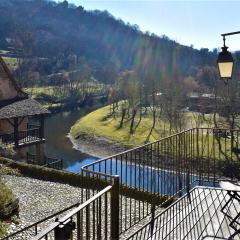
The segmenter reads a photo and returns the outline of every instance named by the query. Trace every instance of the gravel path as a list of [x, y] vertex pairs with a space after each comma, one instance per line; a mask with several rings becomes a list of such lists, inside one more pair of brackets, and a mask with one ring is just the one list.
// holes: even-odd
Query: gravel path
[[[19, 224], [12, 223], [9, 228], [8, 235], [28, 226], [53, 214], [65, 208], [81, 201], [82, 189], [65, 184], [45, 181], [35, 179], [26, 177], [4, 175], [2, 180], [12, 189], [14, 194], [19, 198], [20, 207], [19, 216]], [[146, 210], [150, 209], [150, 205], [143, 202], [138, 206], [139, 202], [131, 198], [123, 197], [121, 201], [123, 209], [120, 208], [120, 225], [129, 227], [134, 221], [139, 219], [138, 214], [147, 216]], [[123, 234], [119, 239], [125, 239], [141, 226], [149, 221], [149, 216], [139, 222], [136, 226], [132, 227]], [[30, 239], [34, 234], [34, 229], [22, 233], [11, 239], [15, 240]], [[44, 228], [54, 221], [56, 217], [54, 217], [43, 223], [39, 226], [38, 231]], [[102, 203], [102, 213], [104, 216], [104, 203]], [[155, 214], [158, 214], [162, 209], [158, 209]], [[110, 204], [107, 208], [110, 213]], [[92, 206], [89, 212], [93, 212]], [[60, 217], [66, 214], [66, 211], [65, 213], [57, 217]], [[136, 212], [134, 215], [133, 205]], [[85, 190], [83, 190], [83, 194], [85, 194]], [[103, 228], [104, 223], [103, 221], [102, 226]]]
[[[74, 187], [66, 184], [57, 183], [39, 180], [31, 178], [23, 177], [11, 176], [5, 175], [7, 176], [3, 176], [3, 181], [12, 189], [15, 196], [19, 198], [20, 211], [19, 212], [19, 224], [11, 224], [8, 233], [10, 234], [19, 230], [36, 222], [61, 210], [76, 203], [80, 202], [81, 198], [81, 188]], [[21, 236], [15, 239], [28, 239]], [[51, 222], [55, 219], [52, 219], [48, 222]]]

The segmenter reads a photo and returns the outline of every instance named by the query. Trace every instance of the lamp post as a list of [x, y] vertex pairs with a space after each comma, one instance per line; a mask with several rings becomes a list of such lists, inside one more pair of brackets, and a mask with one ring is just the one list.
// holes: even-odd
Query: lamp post
[[236, 31], [238, 32], [233, 32], [222, 34], [221, 35], [223, 38], [224, 45], [223, 43], [222, 51], [219, 53], [217, 61], [219, 71], [220, 79], [221, 79], [226, 83], [232, 78], [233, 70], [234, 60], [231, 53], [227, 50], [228, 48], [225, 43], [226, 39], [226, 36], [240, 34], [240, 31]]

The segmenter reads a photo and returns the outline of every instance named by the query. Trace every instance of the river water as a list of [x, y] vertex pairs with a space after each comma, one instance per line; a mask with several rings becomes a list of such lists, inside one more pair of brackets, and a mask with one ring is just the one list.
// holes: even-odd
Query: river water
[[73, 146], [69, 138], [68, 139], [68, 134], [72, 125], [81, 117], [92, 111], [83, 109], [81, 110], [76, 110], [68, 112], [62, 112], [54, 114], [46, 118], [45, 130], [46, 142], [45, 147], [45, 151], [49, 157], [60, 158], [58, 159], [63, 159], [63, 165], [64, 169], [73, 172], [77, 173], [80, 171], [80, 167], [89, 163], [93, 162], [97, 160], [97, 158], [81, 152], [73, 148]]
[[[68, 134], [72, 125], [81, 117], [89, 112], [85, 110], [76, 110], [69, 112], [63, 112], [52, 115], [46, 119], [45, 130], [46, 141], [45, 150], [48, 155], [54, 157], [63, 159], [63, 166], [65, 170], [79, 174], [81, 166], [91, 163], [97, 160], [98, 158], [91, 156], [73, 148], [73, 145], [68, 137]], [[155, 186], [150, 186], [149, 182], [154, 182], [156, 186], [160, 186], [160, 182], [165, 184], [165, 187], [157, 190], [163, 194], [173, 194], [176, 190], [176, 185], [170, 183], [178, 181], [175, 173], [162, 170], [154, 170], [152, 173], [150, 167], [134, 166], [129, 163], [126, 167], [123, 161], [122, 166], [123, 172], [119, 173], [120, 167], [121, 169], [120, 163], [113, 160], [111, 163], [107, 162], [106, 167], [106, 172], [110, 174], [113, 173], [120, 175], [123, 183], [128, 183], [129, 185], [133, 185], [137, 187], [140, 187], [148, 191]], [[133, 172], [137, 173], [134, 175], [130, 174]], [[98, 171], [99, 170], [96, 166], [95, 170]], [[103, 165], [100, 169], [104, 169]], [[159, 178], [155, 179], [157, 175]]]
[[[73, 148], [73, 145], [68, 137], [71, 126], [79, 119], [91, 111], [83, 109], [81, 110], [76, 110], [69, 112], [61, 112], [50, 116], [46, 119], [45, 132], [46, 140], [45, 151], [48, 156], [63, 159], [63, 166], [65, 170], [79, 174], [81, 166], [94, 162], [100, 158], [91, 156]], [[106, 165], [101, 166], [101, 169], [106, 169], [106, 173], [113, 173], [121, 176], [122, 183], [127, 183], [144, 189], [148, 191], [158, 185], [157, 191], [163, 194], [171, 194], [175, 193], [178, 180], [176, 173], [167, 171], [166, 170], [156, 169], [152, 171], [150, 167], [134, 166], [130, 164], [125, 165], [124, 161], [120, 167], [120, 163], [113, 160], [110, 164], [108, 161]], [[192, 182], [197, 179], [194, 175], [190, 176]], [[186, 176], [182, 173], [183, 181]], [[119, 172], [122, 166], [123, 172]], [[154, 185], [150, 186], [150, 182], [154, 183]], [[94, 169], [98, 171], [98, 166]], [[136, 172], [133, 176], [132, 172]], [[164, 185], [164, 187], [160, 186]]]

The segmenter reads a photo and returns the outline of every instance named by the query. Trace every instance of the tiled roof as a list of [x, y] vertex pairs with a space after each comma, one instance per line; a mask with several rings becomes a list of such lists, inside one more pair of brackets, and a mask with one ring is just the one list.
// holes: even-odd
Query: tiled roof
[[50, 112], [46, 109], [38, 102], [36, 100], [30, 99], [25, 99], [23, 100], [17, 101], [13, 103], [7, 105], [1, 108], [0, 109], [0, 119], [8, 119], [18, 117], [33, 116], [43, 114], [49, 114]]

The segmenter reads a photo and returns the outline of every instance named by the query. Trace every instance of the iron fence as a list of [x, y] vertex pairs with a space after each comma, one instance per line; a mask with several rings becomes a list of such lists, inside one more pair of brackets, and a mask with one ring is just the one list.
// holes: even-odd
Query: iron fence
[[3, 144], [8, 145], [12, 144], [13, 145], [23, 145], [28, 143], [32, 143], [38, 141], [43, 140], [40, 135], [40, 128], [32, 128], [26, 130], [20, 131], [19, 130], [17, 134], [12, 133], [0, 134], [0, 140]]
[[11, 133], [7, 134], [0, 134], [0, 141], [1, 143], [6, 145], [13, 144], [14, 144], [14, 133]]
[[[51, 168], [55, 169], [59, 169], [59, 170], [63, 169], [63, 160], [61, 159], [54, 158], [52, 157], [44, 156], [44, 164], [42, 166]], [[27, 163], [36, 165], [37, 163], [38, 165], [36, 158], [36, 154], [34, 154], [27, 152]]]
[[234, 178], [239, 171], [239, 156], [240, 152], [239, 145], [239, 130], [218, 129], [206, 128], [193, 128], [145, 145], [92, 163], [82, 167], [83, 174], [104, 179], [107, 174], [111, 176], [118, 175], [120, 178], [120, 205], [119, 209], [120, 213], [120, 233], [123, 233], [143, 219], [153, 213], [157, 208], [166, 206], [171, 203], [179, 196], [189, 191], [193, 183], [198, 181], [200, 185], [212, 185], [219, 178], [223, 176]]
[[[85, 240], [94, 239], [118, 239], [118, 230], [116, 227], [115, 207], [118, 202], [116, 202], [116, 195], [118, 194], [117, 189], [119, 188], [115, 185], [111, 186], [108, 186], [86, 201], [82, 204], [72, 210], [62, 218], [56, 220], [46, 228], [31, 239], [33, 240], [48, 239], [87, 239]], [[119, 184], [116, 181], [115, 184]]]
[[56, 217], [60, 217], [62, 214], [66, 214], [68, 211], [73, 209], [74, 208], [79, 206], [81, 204], [77, 203], [76, 203], [57, 212], [47, 217], [24, 228], [11, 234], [6, 237], [5, 237], [1, 240], [10, 240], [21, 239], [19, 238], [26, 239], [30, 237], [28, 236], [34, 236], [38, 234], [40, 230], [46, 228], [48, 224], [52, 223], [50, 222], [56, 219]]
[[18, 138], [19, 144], [30, 143], [28, 142], [33, 142], [37, 141], [41, 139], [40, 134], [40, 129], [38, 128], [31, 128], [33, 129], [28, 129], [23, 131], [19, 131], [18, 134]]
[[[191, 186], [197, 182], [200, 185], [215, 186], [217, 180], [221, 177], [239, 177], [240, 161], [239, 130], [218, 129], [206, 128], [193, 128], [136, 148], [100, 160], [82, 167], [81, 173], [84, 179], [96, 179], [95, 184], [101, 187], [93, 186], [90, 189], [82, 190], [81, 199], [81, 204], [100, 201], [102, 211], [107, 212], [108, 204], [104, 205], [102, 201], [95, 197], [94, 201], [90, 201], [90, 196], [99, 196], [99, 192], [109, 187], [115, 186], [114, 196], [110, 199], [114, 199], [110, 205], [111, 223], [110, 225], [114, 236], [108, 236], [112, 239], [118, 239], [119, 235], [127, 233], [129, 229], [137, 224], [148, 216], [151, 216], [152, 222], [155, 217], [157, 211], [161, 211], [186, 192], [189, 193]], [[85, 212], [85, 216], [94, 226], [94, 217], [88, 219], [87, 215], [91, 214], [95, 216], [98, 212], [95, 208], [91, 208], [91, 213]], [[56, 222], [49, 228], [52, 232], [64, 222], [62, 220], [60, 223]], [[94, 239], [89, 233], [87, 239]], [[119, 188], [115, 181], [119, 178]], [[63, 220], [68, 220], [72, 218], [69, 216]], [[75, 220], [78, 229], [78, 220]], [[84, 229], [88, 229], [87, 224]]]

